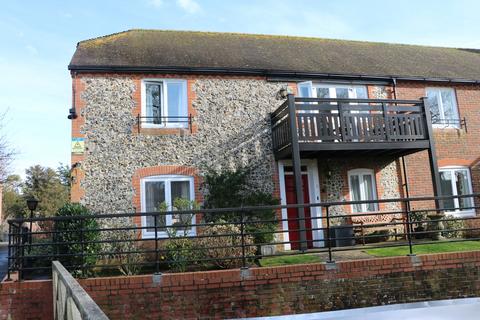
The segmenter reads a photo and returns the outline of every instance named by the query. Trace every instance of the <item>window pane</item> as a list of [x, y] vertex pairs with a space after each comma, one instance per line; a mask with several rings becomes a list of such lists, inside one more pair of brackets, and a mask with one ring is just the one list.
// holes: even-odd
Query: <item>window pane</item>
[[147, 119], [148, 123], [161, 124], [161, 85], [159, 84], [146, 83], [146, 117], [155, 117]]
[[[374, 200], [374, 192], [373, 188], [372, 175], [367, 174], [362, 176], [363, 178], [363, 183], [365, 190], [364, 189], [365, 196], [366, 198], [361, 200]], [[370, 204], [365, 204], [367, 211], [375, 211], [376, 207], [374, 203], [368, 203]]]
[[356, 98], [361, 99], [366, 99], [368, 98], [367, 93], [366, 87], [361, 86], [353, 88], [355, 89]]
[[[468, 179], [468, 174], [466, 170], [456, 170], [455, 173], [455, 182], [457, 190], [457, 194], [460, 195], [464, 195], [469, 194], [471, 193], [470, 186]], [[459, 202], [460, 208], [467, 208], [472, 206], [473, 205], [472, 198], [458, 198]]]
[[167, 83], [168, 97], [168, 111], [169, 121], [176, 123], [178, 123], [178, 120], [186, 120], [184, 119], [180, 119], [175, 117], [187, 117], [187, 106], [184, 100], [183, 89], [184, 88], [183, 83], [175, 82]]
[[[161, 211], [162, 205], [165, 201], [165, 183], [162, 181], [146, 181], [145, 184], [145, 206], [146, 212], [156, 212]], [[157, 226], [166, 226], [166, 215], [158, 215]], [[154, 226], [154, 216], [146, 216], [147, 226]], [[154, 228], [148, 228], [147, 231], [155, 232]], [[164, 230], [163, 228], [160, 230]]]
[[321, 87], [323, 88], [316, 88], [317, 96], [317, 98], [330, 98], [329, 92], [329, 88], [325, 88]]
[[[184, 199], [186, 204], [190, 199], [190, 181], [171, 181], [171, 202], [174, 210], [184, 210], [189, 209], [184, 207], [176, 208], [175, 205], [175, 199]], [[178, 224], [185, 225], [191, 223], [192, 214], [172, 214], [172, 225]]]
[[[440, 174], [440, 180], [442, 195], [448, 196], [452, 196], [453, 194], [452, 183], [452, 179], [451, 172], [449, 171], [441, 171]], [[453, 210], [455, 207], [454, 203], [454, 199], [445, 199], [447, 200], [443, 200], [444, 207], [448, 210]]]
[[427, 90], [427, 98], [426, 103], [430, 110], [431, 111], [432, 123], [434, 123], [441, 119], [440, 114], [438, 99], [437, 90], [435, 90], [429, 89], [431, 90]]
[[312, 85], [311, 82], [303, 82], [305, 83], [300, 83], [298, 84], [299, 92], [300, 97], [311, 97], [312, 90], [311, 92]]
[[441, 90], [441, 97], [443, 106], [444, 118], [444, 119], [449, 120], [456, 120], [457, 118], [457, 113], [454, 94], [453, 95], [453, 90]]
[[339, 98], [343, 99], [343, 98], [347, 99], [349, 98], [348, 91], [350, 91], [346, 88], [337, 88], [335, 89], [336, 91], [336, 97]]
[[[351, 175], [350, 178], [350, 183], [351, 193], [352, 191], [351, 197], [352, 201], [359, 201], [361, 200], [360, 187], [359, 176], [357, 175]], [[353, 207], [353, 211], [356, 212], [360, 212], [362, 211], [361, 204], [354, 204]]]

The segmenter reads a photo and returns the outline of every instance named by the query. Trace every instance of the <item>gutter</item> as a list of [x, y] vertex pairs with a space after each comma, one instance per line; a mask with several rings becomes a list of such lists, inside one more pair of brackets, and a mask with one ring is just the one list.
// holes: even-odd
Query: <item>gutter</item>
[[69, 64], [68, 69], [73, 72], [100, 73], [110, 72], [139, 73], [168, 73], [191, 74], [206, 74], [210, 75], [215, 74], [253, 76], [265, 76], [271, 81], [283, 81], [305, 79], [327, 79], [350, 80], [377, 81], [388, 81], [390, 84], [394, 79], [404, 81], [412, 81], [450, 83], [480, 84], [480, 80], [456, 78], [440, 78], [409, 76], [379, 75], [347, 74], [323, 73], [280, 70], [259, 69], [208, 67], [184, 67], [176, 66], [170, 67], [148, 66], [123, 66], [97, 65], [93, 66], [83, 65], [75, 65]]

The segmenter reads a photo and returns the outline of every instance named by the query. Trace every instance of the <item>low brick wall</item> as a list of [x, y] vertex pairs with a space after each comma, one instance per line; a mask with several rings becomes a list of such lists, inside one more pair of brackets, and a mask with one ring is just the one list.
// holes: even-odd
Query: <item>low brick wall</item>
[[[311, 264], [243, 270], [232, 270], [142, 276], [85, 279], [78, 281], [111, 319], [228, 318], [313, 312], [349, 308], [418, 301], [480, 296], [480, 252], [454, 253], [341, 262], [334, 264]], [[46, 280], [42, 285], [44, 296], [35, 294], [36, 300], [19, 298], [29, 286], [29, 282], [19, 283], [3, 283], [1, 290], [1, 309], [14, 307], [4, 303], [10, 299], [21, 305], [11, 311], [14, 319], [26, 319], [18, 314], [18, 310], [32, 310], [51, 303], [51, 287]], [[49, 319], [49, 310], [43, 310], [46, 315], [42, 318]], [[2, 320], [9, 313], [2, 311]]]
[[16, 320], [19, 319], [53, 319], [53, 301], [52, 282], [44, 280], [42, 281], [8, 282], [4, 282], [0, 283], [0, 319]]

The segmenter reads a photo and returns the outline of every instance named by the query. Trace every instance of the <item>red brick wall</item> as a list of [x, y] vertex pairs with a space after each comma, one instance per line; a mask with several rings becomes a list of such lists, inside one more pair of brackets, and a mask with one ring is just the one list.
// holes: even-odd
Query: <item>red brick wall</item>
[[[211, 319], [303, 313], [416, 301], [459, 298], [480, 295], [480, 280], [477, 275], [480, 270], [480, 252], [465, 252], [429, 255], [340, 262], [335, 265], [311, 264], [264, 268], [253, 268], [242, 274], [239, 269], [175, 274], [164, 274], [155, 281], [152, 275], [87, 279], [78, 281], [111, 319]], [[3, 282], [0, 288], [0, 319], [7, 319], [10, 313], [12, 319], [51, 319], [52, 294], [51, 281]]]
[[53, 298], [52, 285], [51, 281], [40, 281], [10, 282], [4, 282], [0, 283], [0, 319], [4, 320], [44, 319], [53, 319]]
[[[83, 138], [86, 136], [81, 131], [83, 126], [85, 123], [85, 118], [82, 113], [85, 106], [85, 101], [81, 97], [81, 95], [85, 89], [85, 85], [80, 77], [74, 76], [72, 79], [72, 100], [74, 106], [76, 110], [77, 118], [72, 120], [71, 131], [72, 138]], [[85, 178], [84, 173], [81, 167], [76, 167], [72, 172], [72, 176], [74, 179], [72, 182], [70, 194], [72, 202], [79, 202], [84, 195], [84, 191], [81, 187], [81, 181]], [[84, 155], [72, 154], [71, 157], [71, 163], [72, 167], [75, 163], [81, 163], [84, 159]]]
[[[455, 89], [460, 118], [466, 117], [468, 132], [463, 129], [458, 130], [450, 128], [440, 129], [434, 129], [434, 136], [439, 166], [456, 165], [470, 167], [479, 160], [480, 154], [480, 142], [479, 138], [480, 128], [479, 105], [480, 107], [480, 86], [476, 85], [445, 84], [413, 82], [399, 82], [397, 88], [397, 99], [418, 99], [426, 94], [426, 87], [450, 87]], [[412, 196], [431, 195], [433, 194], [427, 151], [408, 156], [407, 159], [408, 172], [410, 185], [410, 192]], [[474, 192], [479, 192], [478, 183], [474, 182]]]

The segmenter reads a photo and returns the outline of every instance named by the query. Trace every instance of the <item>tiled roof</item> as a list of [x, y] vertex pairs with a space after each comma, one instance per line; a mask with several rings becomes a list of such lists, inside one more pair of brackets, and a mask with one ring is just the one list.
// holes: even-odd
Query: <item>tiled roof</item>
[[79, 42], [69, 66], [71, 70], [104, 70], [112, 69], [129, 71], [154, 69], [177, 70], [208, 70], [221, 73], [235, 70], [247, 73], [270, 74], [277, 72], [298, 73], [409, 77], [480, 80], [480, 51], [473, 49], [465, 49], [368, 42], [299, 37], [207, 32], [147, 30], [131, 30]]

